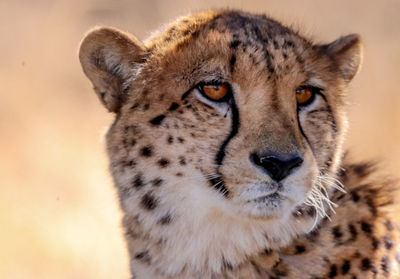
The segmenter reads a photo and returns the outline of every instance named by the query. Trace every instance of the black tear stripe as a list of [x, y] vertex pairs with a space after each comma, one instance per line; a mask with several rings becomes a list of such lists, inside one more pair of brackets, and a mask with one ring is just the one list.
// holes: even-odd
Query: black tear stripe
[[[231, 130], [227, 138], [223, 142], [220, 147], [216, 155], [215, 160], [216, 164], [219, 166], [216, 171], [220, 178], [208, 179], [211, 186], [219, 192], [225, 197], [228, 197], [230, 193], [228, 189], [225, 187], [225, 183], [223, 179], [222, 175], [219, 171], [219, 168], [222, 164], [224, 158], [226, 154], [225, 150], [230, 141], [238, 132], [240, 124], [239, 117], [239, 112], [236, 104], [233, 97], [228, 101], [231, 111], [232, 119]], [[192, 88], [182, 95], [181, 99], [183, 100], [192, 92]]]
[[234, 97], [232, 97], [229, 102], [232, 117], [231, 132], [221, 145], [216, 155], [215, 160], [215, 161], [218, 166], [216, 173], [220, 175], [219, 181], [209, 180], [213, 187], [217, 190], [225, 196], [223, 197], [228, 197], [229, 195], [229, 191], [225, 186], [224, 179], [223, 181], [222, 175], [219, 171], [220, 166], [222, 166], [223, 160], [226, 154], [225, 150], [227, 146], [231, 140], [238, 132], [240, 124], [239, 117], [239, 112], [236, 104], [233, 98]]
[[[310, 146], [311, 148], [311, 144], [303, 129], [301, 125], [299, 116], [300, 112], [300, 110], [298, 106], [297, 107], [297, 114], [296, 114], [298, 126], [301, 133], [306, 140], [307, 142]], [[312, 148], [311, 149], [312, 151]]]
[[240, 124], [239, 121], [239, 112], [236, 104], [233, 98], [234, 97], [232, 97], [229, 102], [232, 114], [232, 122], [231, 131], [227, 138], [225, 140], [220, 147], [215, 159], [217, 165], [222, 165], [223, 160], [225, 156], [225, 150], [229, 142], [238, 132]]
[[[335, 141], [338, 130], [335, 117], [334, 118], [333, 112], [330, 105], [329, 104], [325, 95], [317, 93], [324, 101], [326, 105], [326, 111], [329, 115], [330, 125], [334, 133], [333, 143]], [[297, 106], [297, 119], [299, 128], [302, 134], [305, 138], [309, 145], [311, 146], [310, 142], [303, 129], [300, 122], [299, 115], [300, 110]], [[324, 167], [328, 170], [332, 164], [333, 163], [332, 159], [333, 155], [331, 154], [326, 162]], [[308, 114], [310, 112], [304, 112]]]

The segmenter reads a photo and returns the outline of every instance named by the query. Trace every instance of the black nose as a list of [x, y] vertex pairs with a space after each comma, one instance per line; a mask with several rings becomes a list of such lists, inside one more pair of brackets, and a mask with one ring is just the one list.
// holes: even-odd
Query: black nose
[[304, 160], [301, 155], [297, 153], [291, 154], [263, 154], [260, 156], [256, 153], [252, 153], [250, 156], [250, 160], [256, 165], [264, 169], [270, 177], [274, 180], [278, 182], [282, 180], [290, 174], [293, 170], [301, 165]]

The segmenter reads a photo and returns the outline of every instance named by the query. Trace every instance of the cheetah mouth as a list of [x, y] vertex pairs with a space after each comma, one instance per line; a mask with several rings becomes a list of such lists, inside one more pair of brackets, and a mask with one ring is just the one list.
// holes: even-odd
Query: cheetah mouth
[[253, 202], [260, 203], [264, 203], [268, 202], [273, 201], [283, 200], [283, 197], [277, 192], [279, 191], [275, 191], [275, 192], [257, 198], [253, 200]]
[[264, 203], [268, 201], [277, 200], [281, 200], [284, 198], [281, 194], [282, 188], [283, 190], [283, 185], [280, 183], [272, 182], [266, 183], [268, 182], [264, 182], [262, 183], [258, 183], [249, 188], [248, 191], [249, 196], [248, 197], [247, 202], [254, 203]]

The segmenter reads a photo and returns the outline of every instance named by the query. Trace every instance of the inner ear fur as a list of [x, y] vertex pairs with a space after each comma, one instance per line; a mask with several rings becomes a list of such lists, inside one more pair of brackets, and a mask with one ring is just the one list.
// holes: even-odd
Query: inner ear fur
[[95, 92], [108, 110], [112, 112], [118, 112], [125, 99], [130, 86], [130, 82], [136, 71], [135, 71], [145, 59], [146, 51], [144, 45], [132, 35], [125, 33], [114, 28], [106, 27], [98, 27], [88, 32], [80, 45], [79, 58], [84, 72], [93, 84]]
[[360, 36], [357, 34], [352, 34], [345, 36], [341, 37], [329, 44], [323, 45], [322, 44], [321, 49], [332, 59], [340, 73], [343, 79], [348, 82], [352, 80], [359, 70], [361, 65], [362, 59], [363, 48]]

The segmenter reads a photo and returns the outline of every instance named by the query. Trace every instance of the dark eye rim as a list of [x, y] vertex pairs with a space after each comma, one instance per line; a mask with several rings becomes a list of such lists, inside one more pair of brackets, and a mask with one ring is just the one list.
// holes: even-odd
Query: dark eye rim
[[[212, 102], [220, 103], [223, 102], [227, 102], [231, 99], [232, 95], [232, 90], [231, 86], [228, 82], [214, 81], [211, 81], [207, 82], [202, 82], [198, 83], [195, 87], [201, 94], [203, 97]], [[223, 97], [219, 99], [215, 99], [208, 97], [205, 93], [203, 89], [204, 86], [208, 86], [209, 85], [223, 85], [227, 86], [228, 90], [228, 91]]]
[[311, 91], [312, 95], [310, 99], [305, 102], [300, 104], [296, 102], [298, 107], [301, 108], [307, 107], [309, 105], [314, 102], [316, 95], [322, 95], [323, 90], [322, 88], [310, 85], [302, 85], [297, 88], [296, 89], [296, 95], [298, 90], [307, 89], [311, 89]]

